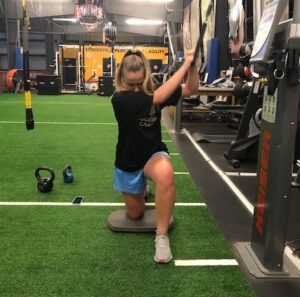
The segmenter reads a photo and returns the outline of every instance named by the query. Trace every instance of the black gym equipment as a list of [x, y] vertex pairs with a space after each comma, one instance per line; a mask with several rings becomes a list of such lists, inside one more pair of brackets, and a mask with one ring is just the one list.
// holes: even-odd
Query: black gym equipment
[[[156, 223], [156, 209], [146, 209], [142, 217], [136, 220], [131, 219], [129, 218], [125, 209], [121, 209], [113, 212], [108, 216], [107, 223], [108, 227], [113, 231], [118, 232], [155, 232], [157, 224]], [[173, 227], [174, 222], [172, 216], [169, 225], [169, 229]]]
[[[53, 182], [55, 178], [55, 174], [53, 170], [50, 168], [46, 166], [40, 166], [42, 167], [38, 167], [35, 172], [35, 176], [38, 182], [37, 185], [38, 190], [43, 193], [47, 193], [52, 191], [53, 186]], [[40, 173], [41, 171], [45, 171], [49, 173], [50, 175], [50, 177], [43, 176], [42, 177]]]
[[57, 75], [37, 75], [36, 79], [37, 83], [38, 93], [40, 95], [57, 95], [61, 94], [61, 76]]
[[242, 83], [238, 83], [234, 86], [234, 90], [233, 91], [236, 98], [240, 99], [244, 99], [248, 97], [250, 93], [252, 88], [252, 84], [247, 82], [240, 82]]
[[[246, 105], [233, 105], [226, 103], [228, 102], [217, 101], [204, 105], [210, 112], [208, 115], [207, 120], [211, 119], [216, 119], [220, 122], [227, 122], [228, 127], [239, 129], [236, 135], [229, 134], [229, 135], [224, 134], [218, 135], [209, 135], [198, 132], [194, 132], [192, 135], [195, 141], [201, 143], [209, 143], [230, 144], [231, 148], [227, 149], [231, 151], [234, 147], [237, 150], [241, 150], [241, 152], [232, 156], [231, 153], [225, 154], [228, 159], [234, 158], [238, 160], [245, 159], [247, 158], [248, 151], [246, 150], [248, 141], [251, 142], [248, 136], [249, 124], [251, 117], [253, 117], [255, 113], [260, 106], [257, 98], [248, 98], [247, 101]], [[240, 99], [244, 99], [248, 96], [249, 97], [249, 93], [252, 88], [251, 84], [244, 82], [236, 85], [234, 89], [234, 95]], [[256, 141], [258, 143], [258, 136]], [[251, 100], [251, 102], [247, 102]]]
[[107, 58], [103, 58], [102, 60], [103, 68], [103, 76], [106, 77], [113, 77], [114, 73], [114, 71], [115, 59], [111, 57]]
[[64, 86], [75, 86], [76, 84], [76, 74], [77, 68], [76, 63], [76, 58], [63, 58], [63, 70]]
[[242, 116], [239, 126], [238, 131], [234, 139], [230, 144], [228, 148], [224, 153], [225, 158], [229, 161], [234, 168], [240, 168], [240, 162], [246, 160], [257, 160], [258, 146], [260, 132], [258, 129], [252, 133], [249, 132], [249, 124], [251, 119], [254, 119], [257, 112], [261, 106], [261, 102], [262, 90], [260, 82], [254, 79], [253, 85], [247, 100]]
[[249, 42], [247, 43], [243, 43], [240, 48], [239, 53], [239, 60], [241, 64], [247, 67], [249, 66], [249, 62], [250, 60], [253, 48], [253, 42]]
[[110, 76], [101, 76], [100, 78], [99, 76], [98, 87], [98, 95], [101, 96], [110, 96], [114, 93], [115, 89], [114, 84], [114, 77]]
[[250, 68], [246, 66], [241, 63], [240, 62], [234, 70], [234, 74], [237, 76], [238, 76], [244, 80], [248, 80], [251, 79], [251, 73]]
[[66, 183], [73, 183], [74, 179], [74, 178], [71, 165], [68, 165], [64, 168], [63, 173], [63, 181]]
[[290, 257], [286, 256], [285, 251], [289, 209], [291, 194], [291, 174], [294, 161], [294, 150], [298, 118], [300, 86], [299, 81], [300, 31], [300, 0], [294, 0], [293, 19], [278, 24], [288, 0], [276, 0], [266, 4], [261, 19], [250, 62], [254, 67], [254, 71], [262, 77], [267, 79], [267, 83], [264, 88], [264, 94], [260, 128], [261, 132], [259, 146], [257, 176], [256, 198], [253, 217], [251, 242], [236, 243], [235, 246], [241, 258], [251, 274], [256, 277], [267, 278], [300, 278], [300, 272]]
[[[249, 76], [249, 73], [245, 73], [245, 69], [250, 69], [249, 61], [253, 48], [253, 42], [249, 43], [246, 43], [242, 45], [239, 52], [240, 58], [240, 63], [236, 70], [237, 74], [242, 78], [247, 80], [251, 78], [251, 82], [247, 81], [236, 85], [234, 89], [235, 96], [241, 100], [246, 98], [244, 109], [241, 114], [241, 119], [239, 122], [238, 131], [234, 139], [230, 144], [228, 148], [224, 153], [225, 158], [227, 159], [234, 168], [240, 168], [240, 161], [253, 161], [257, 160], [259, 136], [260, 136], [258, 113], [262, 105], [263, 83], [257, 78]], [[254, 129], [250, 129], [251, 121], [255, 124]]]

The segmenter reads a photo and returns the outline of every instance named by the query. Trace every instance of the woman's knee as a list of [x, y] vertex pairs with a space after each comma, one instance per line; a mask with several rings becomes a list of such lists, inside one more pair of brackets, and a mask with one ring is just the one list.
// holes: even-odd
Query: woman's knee
[[168, 160], [164, 159], [163, 161], [162, 159], [160, 166], [157, 167], [159, 168], [156, 173], [156, 177], [157, 183], [168, 186], [171, 186], [174, 182], [174, 173], [172, 164], [171, 164], [170, 160]]
[[144, 168], [144, 174], [154, 182], [165, 183], [169, 183], [173, 181], [173, 176], [174, 174], [172, 165], [169, 159], [164, 156], [158, 156], [150, 159]]
[[174, 173], [172, 168], [167, 168], [169, 169], [163, 169], [155, 175], [153, 182], [157, 185], [155, 186], [159, 186], [163, 188], [170, 188], [174, 186]]
[[131, 208], [133, 207], [127, 207], [127, 215], [130, 219], [135, 220], [136, 220], [142, 217], [144, 213], [145, 209], [145, 206], [140, 206], [142, 207]]

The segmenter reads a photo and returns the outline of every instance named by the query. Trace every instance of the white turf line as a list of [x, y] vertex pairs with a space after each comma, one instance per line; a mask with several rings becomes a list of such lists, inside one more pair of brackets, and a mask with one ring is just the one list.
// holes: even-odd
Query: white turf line
[[[245, 172], [224, 172], [227, 176], [231, 176], [246, 177], [256, 177], [257, 175], [257, 173]], [[298, 174], [296, 173], [292, 173], [292, 177], [294, 177]]]
[[244, 195], [230, 179], [210, 158], [205, 152], [196, 142], [190, 134], [185, 128], [181, 131], [187, 136], [194, 146], [202, 156], [214, 170], [222, 179], [229, 187], [234, 193], [247, 210], [253, 215], [254, 211], [254, 208]]
[[256, 177], [257, 173], [247, 172], [223, 172], [228, 176], [233, 176], [248, 177]]
[[237, 261], [234, 259], [197, 259], [193, 260], [174, 260], [174, 265], [177, 266], [237, 266], [239, 265]]
[[[242, 193], [229, 178], [228, 176], [253, 176], [253, 174], [251, 173], [247, 175], [248, 174], [227, 174], [230, 172], [223, 172], [209, 157], [193, 138], [190, 134], [185, 128], [181, 131], [187, 136], [194, 146], [202, 156], [208, 163], [220, 176], [223, 180], [229, 187], [234, 193], [240, 201], [250, 213], [253, 217], [254, 212], [254, 208], [244, 195]], [[286, 246], [285, 250], [284, 251], [285, 256], [290, 259], [299, 270], [300, 270], [300, 260], [298, 260], [293, 256], [291, 256], [293, 253], [290, 247]], [[294, 173], [293, 176], [295, 175]]]
[[[58, 125], [117, 125], [117, 123], [115, 122], [79, 122], [35, 122], [35, 124]], [[26, 122], [22, 121], [0, 121], [0, 124], [23, 124]]]
[[[22, 202], [1, 202], [0, 200], [0, 206], [74, 206], [74, 204], [72, 204], [72, 202]], [[75, 205], [77, 207], [80, 206], [105, 207], [125, 206], [125, 203], [103, 202], [82, 202], [81, 204], [77, 205]], [[175, 203], [175, 206], [199, 207], [204, 207], [207, 205], [204, 203]], [[146, 203], [146, 206], [155, 206], [155, 203]]]

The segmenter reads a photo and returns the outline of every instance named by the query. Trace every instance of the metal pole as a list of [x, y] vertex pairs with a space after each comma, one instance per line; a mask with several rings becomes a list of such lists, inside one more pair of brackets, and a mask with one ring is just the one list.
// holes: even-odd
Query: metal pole
[[8, 69], [12, 68], [11, 65], [11, 57], [10, 53], [9, 38], [9, 34], [8, 21], [7, 4], [7, 0], [4, 0], [4, 7], [5, 19], [6, 35], [6, 40], [7, 56], [7, 67]]
[[21, 20], [17, 19], [17, 45], [19, 48], [21, 43], [20, 34], [20, 21]]
[[166, 25], [167, 29], [167, 33], [169, 41], [169, 44], [172, 56], [173, 61], [172, 62], [172, 66], [174, 67], [176, 59], [176, 57], [173, 46], [173, 43], [170, 31], [169, 22], [167, 22]]
[[293, 23], [298, 23], [299, 25], [300, 21], [300, 0], [294, 0], [294, 4], [293, 17]]
[[59, 74], [59, 51], [56, 51], [55, 54], [55, 70], [54, 74], [58, 76]]
[[260, 20], [262, 12], [262, 8], [261, 3], [262, 0], [254, 0], [253, 5], [253, 35], [255, 40], [255, 38], [257, 33]]
[[81, 82], [82, 84], [81, 79], [81, 47], [80, 45], [79, 50], [77, 57], [77, 81], [78, 91], [82, 91], [81, 88]]
[[182, 99], [180, 99], [177, 104], [176, 106], [175, 123], [175, 132], [181, 132], [182, 124], [181, 118], [182, 116]]

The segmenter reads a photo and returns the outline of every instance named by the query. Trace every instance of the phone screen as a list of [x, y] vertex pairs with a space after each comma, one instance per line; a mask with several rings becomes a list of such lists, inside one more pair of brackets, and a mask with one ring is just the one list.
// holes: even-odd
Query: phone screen
[[83, 196], [75, 196], [74, 200], [73, 200], [72, 204], [81, 204], [83, 202], [84, 198]]

